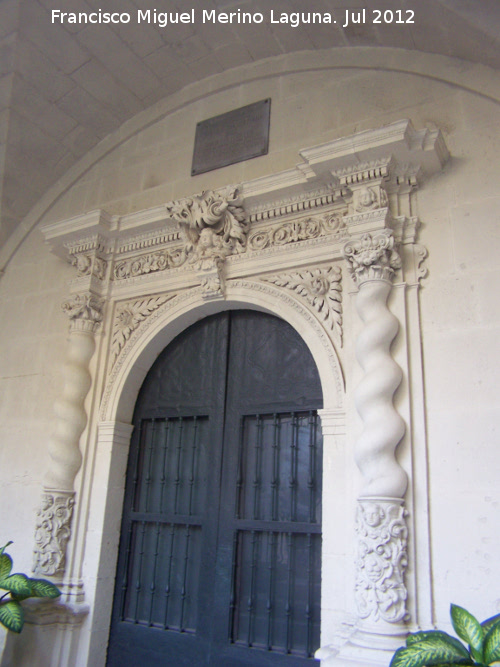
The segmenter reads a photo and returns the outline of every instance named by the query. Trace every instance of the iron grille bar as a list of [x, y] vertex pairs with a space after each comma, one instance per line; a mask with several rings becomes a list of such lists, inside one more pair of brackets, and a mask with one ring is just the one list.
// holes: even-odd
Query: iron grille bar
[[291, 649], [293, 617], [293, 596], [294, 562], [294, 551], [293, 534], [288, 532], [287, 542], [288, 556], [288, 563], [287, 572], [288, 576], [287, 581], [287, 591], [285, 613], [286, 611], [286, 634], [285, 647], [286, 653], [290, 653]]
[[134, 523], [130, 522], [128, 527], [127, 544], [126, 551], [125, 560], [121, 590], [120, 613], [120, 619], [123, 621], [125, 617], [125, 609], [126, 597], [128, 586], [128, 572], [129, 568], [131, 551], [133, 535], [133, 524]]
[[166, 484], [166, 466], [169, 443], [170, 424], [170, 420], [166, 419], [167, 420], [163, 420], [163, 436], [162, 451], [163, 455], [162, 460], [161, 476], [160, 481], [161, 485], [160, 498], [160, 505], [159, 503], [160, 510], [163, 506], [164, 495]]
[[235, 626], [236, 618], [235, 614], [236, 604], [236, 576], [238, 553], [239, 536], [237, 531], [234, 531], [233, 536], [233, 549], [231, 569], [231, 589], [229, 605], [230, 614], [229, 617], [229, 637], [230, 641], [234, 641], [237, 633]]
[[202, 524], [202, 520], [200, 516], [194, 515], [183, 515], [165, 512], [163, 513], [155, 513], [133, 512], [130, 516], [131, 520], [137, 522], [144, 521], [147, 523], [152, 523], [171, 524], [201, 526]]
[[183, 419], [181, 416], [178, 421], [179, 421], [179, 433], [178, 440], [176, 448], [177, 452], [176, 465], [176, 476], [174, 480], [175, 491], [174, 500], [174, 512], [177, 513], [178, 507], [178, 501], [180, 481], [180, 467], [182, 450], [183, 424]]
[[310, 656], [312, 651], [312, 634], [313, 612], [313, 576], [314, 572], [313, 563], [313, 544], [312, 535], [308, 534], [307, 539], [308, 561], [307, 569], [308, 587], [308, 597], [305, 611], [307, 632], [306, 639], [306, 656]]
[[192, 513], [192, 509], [193, 497], [195, 478], [195, 467], [198, 444], [198, 421], [196, 415], [193, 419], [194, 423], [194, 429], [192, 449], [191, 466], [189, 482], [189, 496], [188, 513], [191, 517]]
[[186, 593], [187, 576], [189, 557], [189, 543], [191, 535], [190, 532], [190, 527], [188, 524], [186, 527], [185, 546], [182, 581], [181, 598], [181, 605], [179, 625], [179, 630], [182, 632], [184, 629], [184, 619], [186, 599], [187, 594]]
[[272, 463], [271, 493], [272, 499], [272, 505], [271, 516], [274, 521], [278, 521], [279, 507], [279, 468], [280, 446], [280, 420], [279, 415], [275, 414], [273, 416], [273, 441], [272, 448], [273, 452]]
[[275, 594], [274, 587], [275, 568], [277, 553], [277, 539], [275, 533], [271, 531], [269, 538], [269, 556], [268, 560], [269, 578], [268, 598], [266, 607], [267, 615], [267, 646], [268, 650], [271, 650], [273, 645], [273, 632], [274, 610], [274, 598]]
[[263, 437], [263, 424], [260, 415], [256, 415], [257, 425], [257, 435], [254, 446], [255, 452], [254, 481], [253, 482], [254, 495], [253, 502], [253, 519], [256, 520], [259, 518], [260, 495], [261, 473], [261, 469]]
[[134, 619], [137, 624], [139, 622], [138, 615], [138, 610], [139, 598], [141, 593], [142, 587], [142, 571], [144, 551], [144, 546], [146, 526], [146, 522], [141, 522], [141, 542], [139, 552], [139, 557], [138, 572], [136, 581], [135, 594], [136, 592], [135, 603]]
[[316, 416], [313, 412], [310, 412], [309, 417], [309, 474], [308, 478], [309, 498], [309, 515], [311, 523], [316, 523], [316, 434], [316, 429], [317, 425]]
[[168, 615], [169, 605], [171, 593], [171, 587], [172, 567], [174, 550], [175, 528], [175, 524], [172, 523], [169, 534], [170, 538], [169, 552], [167, 573], [167, 581], [165, 589], [165, 602], [164, 625], [164, 629], [167, 629], [169, 627], [168, 622]]
[[155, 442], [156, 420], [153, 419], [151, 423], [151, 430], [149, 438], [149, 443], [147, 448], [148, 454], [149, 460], [148, 458], [147, 470], [145, 478], [145, 492], [144, 509], [148, 513], [150, 492], [152, 480], [152, 473], [153, 453]]
[[299, 443], [298, 434], [298, 427], [299, 427], [297, 414], [293, 412], [292, 419], [292, 431], [291, 450], [290, 473], [289, 483], [290, 489], [290, 517], [292, 521], [296, 521], [297, 517], [297, 474], [298, 452]]
[[235, 517], [239, 519], [241, 515], [241, 510], [242, 500], [241, 496], [243, 483], [243, 460], [244, 438], [244, 419], [240, 420], [239, 435], [238, 463], [236, 483]]
[[153, 620], [152, 622], [154, 599], [156, 590], [156, 576], [157, 564], [159, 552], [159, 540], [161, 529], [160, 523], [156, 521], [156, 535], [154, 556], [152, 572], [150, 588], [150, 602], [149, 617], [148, 622], [150, 626], [153, 625]]
[[260, 520], [256, 522], [249, 519], [239, 519], [227, 525], [233, 525], [236, 529], [249, 531], [254, 530], [282, 533], [289, 533], [289, 532], [305, 534], [311, 533], [316, 534], [321, 534], [321, 526], [318, 524], [312, 524], [305, 522], [279, 521], [268, 521]]
[[247, 645], [252, 646], [254, 633], [255, 611], [255, 603], [257, 572], [258, 545], [259, 543], [259, 534], [255, 530], [251, 532], [252, 557], [250, 569], [251, 573], [250, 590], [247, 607], [249, 619], [248, 622]]
[[146, 434], [146, 430], [145, 426], [150, 420], [142, 420], [139, 429], [139, 441], [137, 445], [136, 459], [135, 464], [133, 478], [133, 489], [132, 496], [131, 511], [135, 511], [136, 507], [138, 492], [138, 486], [140, 470], [140, 460], [141, 452], [143, 451]]

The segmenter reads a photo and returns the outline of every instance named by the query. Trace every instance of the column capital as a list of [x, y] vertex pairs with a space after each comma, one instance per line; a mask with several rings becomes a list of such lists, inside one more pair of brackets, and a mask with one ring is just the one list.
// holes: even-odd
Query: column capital
[[103, 313], [104, 299], [100, 298], [89, 292], [87, 293], [76, 294], [62, 304], [62, 310], [70, 318], [70, 332], [75, 331], [81, 331], [91, 333], [96, 333], [103, 319]]
[[391, 230], [383, 229], [374, 233], [364, 233], [357, 239], [349, 241], [344, 247], [343, 254], [348, 263], [350, 272], [354, 283], [359, 288], [367, 281], [382, 281], [392, 283], [395, 271], [401, 267], [401, 259], [395, 247], [394, 237]]

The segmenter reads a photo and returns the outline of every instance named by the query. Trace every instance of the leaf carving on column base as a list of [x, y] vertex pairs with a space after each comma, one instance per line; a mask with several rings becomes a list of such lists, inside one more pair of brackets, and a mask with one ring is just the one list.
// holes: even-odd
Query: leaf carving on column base
[[341, 280], [342, 276], [341, 269], [335, 266], [331, 266], [327, 268], [320, 268], [287, 274], [282, 274], [262, 279], [276, 285], [293, 291], [305, 299], [316, 311], [326, 326], [338, 336], [340, 344], [342, 344], [342, 301]]
[[42, 496], [41, 506], [37, 513], [35, 533], [34, 563], [33, 570], [36, 574], [53, 576], [64, 573], [66, 558], [66, 548], [71, 535], [71, 525], [74, 503], [74, 492], [55, 492], [45, 491]]
[[407, 537], [408, 533], [405, 518], [407, 514], [401, 501], [373, 500], [360, 499], [358, 504], [356, 522], [356, 531], [358, 535], [358, 550], [356, 562], [356, 577], [355, 596], [359, 614], [362, 619], [381, 620], [391, 623], [397, 623], [408, 619], [406, 608], [407, 591], [404, 581], [404, 575], [407, 564]]

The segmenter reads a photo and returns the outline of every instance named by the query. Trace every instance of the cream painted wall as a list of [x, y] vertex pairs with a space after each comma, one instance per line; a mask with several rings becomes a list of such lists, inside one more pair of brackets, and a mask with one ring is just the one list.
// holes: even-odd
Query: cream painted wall
[[[83, 160], [89, 165], [75, 183], [61, 195], [41, 221], [55, 221], [98, 208], [121, 214], [148, 208], [179, 197], [287, 169], [299, 163], [299, 149], [408, 117], [416, 127], [441, 128], [452, 157], [443, 173], [424, 185], [416, 199], [422, 225], [420, 240], [429, 250], [428, 276], [422, 283], [421, 306], [427, 414], [432, 566], [437, 624], [447, 624], [449, 601], [466, 606], [481, 618], [500, 612], [497, 565], [500, 560], [500, 541], [498, 425], [500, 421], [500, 357], [499, 256], [500, 234], [498, 176], [500, 164], [499, 104], [457, 86], [414, 74], [363, 69], [340, 69], [280, 74], [269, 68], [258, 81], [232, 86], [228, 74], [226, 90], [210, 93], [210, 79], [206, 84], [205, 94], [132, 134], [124, 143], [109, 142], [110, 151], [92, 165], [92, 153]], [[0, 280], [0, 505], [2, 509], [2, 541], [15, 540], [10, 552], [19, 571], [30, 569], [35, 515], [39, 500], [52, 418], [52, 405], [62, 384], [61, 367], [68, 324], [60, 309], [73, 270], [46, 249], [36, 227], [19, 247]], [[272, 100], [270, 155], [193, 178], [189, 177], [195, 124], [202, 119], [269, 96]], [[349, 449], [356, 434], [348, 435]], [[237, 82], [237, 70], [230, 75]]]

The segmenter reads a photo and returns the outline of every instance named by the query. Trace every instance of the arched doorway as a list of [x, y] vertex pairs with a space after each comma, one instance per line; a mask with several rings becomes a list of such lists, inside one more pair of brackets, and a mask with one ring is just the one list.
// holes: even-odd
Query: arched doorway
[[322, 407], [322, 393], [317, 369], [307, 346], [292, 327], [279, 318], [256, 311], [226, 311], [199, 321], [180, 335], [162, 352], [146, 377], [136, 404], [133, 437], [129, 458], [120, 549], [107, 665], [241, 666], [309, 664], [319, 642], [321, 526], [321, 431], [316, 410]]

